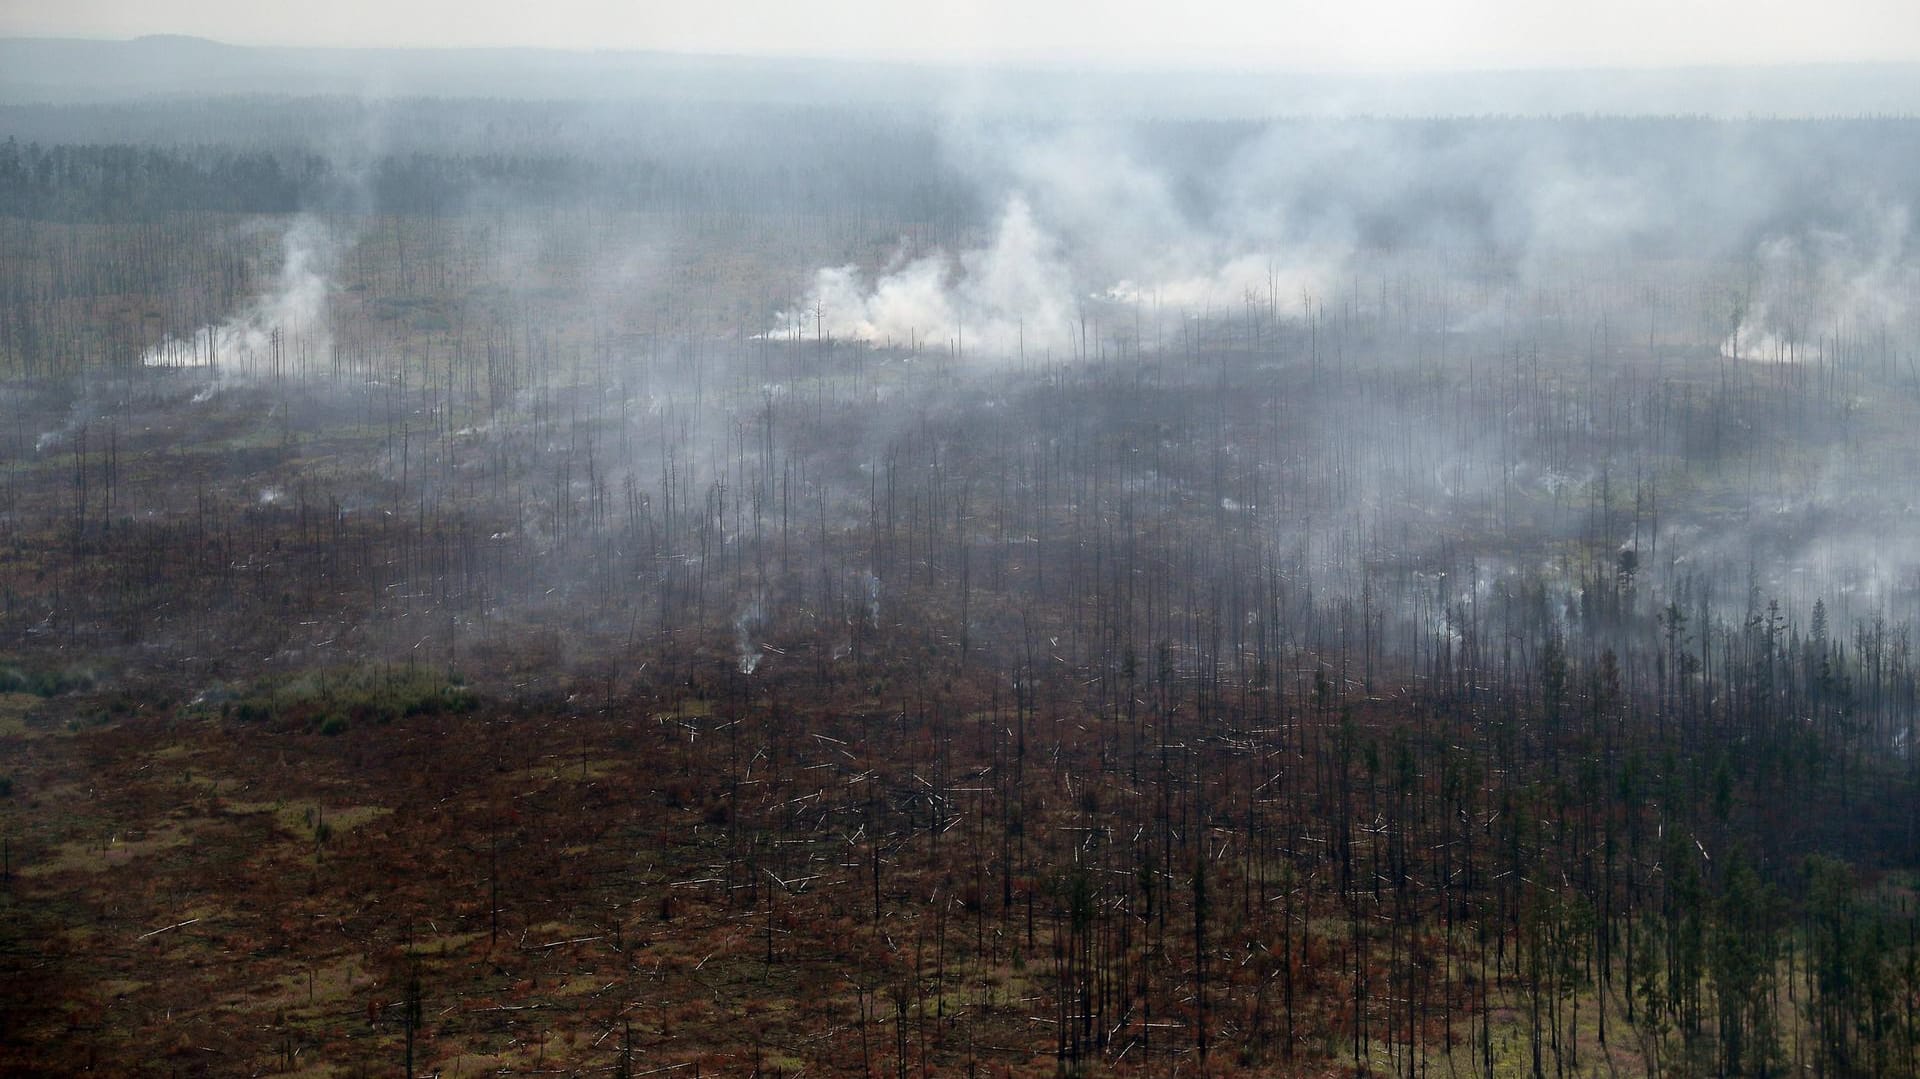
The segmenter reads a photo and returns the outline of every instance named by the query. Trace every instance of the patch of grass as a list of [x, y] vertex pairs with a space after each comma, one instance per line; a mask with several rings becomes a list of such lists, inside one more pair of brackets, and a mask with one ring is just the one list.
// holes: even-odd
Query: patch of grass
[[32, 712], [33, 707], [40, 699], [32, 694], [13, 692], [0, 694], [0, 737], [9, 736], [28, 736], [32, 733], [28, 726], [27, 721]]
[[796, 1076], [808, 1067], [807, 1062], [795, 1056], [778, 1052], [767, 1052], [761, 1057], [760, 1064], [762, 1072], [778, 1076]]
[[235, 802], [225, 804], [230, 812], [241, 814], [271, 813], [276, 829], [297, 840], [320, 840], [323, 833], [328, 837], [350, 832], [393, 811], [389, 808], [370, 805], [324, 806], [311, 802]]
[[375, 984], [377, 979], [357, 960], [351, 957], [345, 957], [281, 975], [264, 988], [253, 1008], [263, 1011], [300, 1011], [307, 1008], [323, 1009], [328, 1005], [347, 999]]
[[487, 934], [477, 932], [451, 933], [416, 940], [412, 945], [413, 953], [420, 956], [443, 956], [458, 953]]
[[21, 876], [38, 877], [71, 871], [100, 872], [123, 865], [157, 851], [188, 845], [194, 838], [177, 823], [169, 823], [149, 831], [134, 831], [66, 843], [57, 847], [45, 857], [19, 870]]
[[35, 667], [14, 663], [0, 664], [0, 694], [29, 694], [42, 698], [49, 698], [67, 693], [94, 688], [98, 683], [97, 675], [91, 669], [79, 666], [51, 667]]
[[264, 682], [219, 704], [222, 715], [242, 723], [291, 722], [324, 735], [337, 736], [356, 726], [387, 723], [406, 718], [471, 712], [477, 705], [477, 698], [460, 678], [417, 668], [395, 668], [381, 666], [312, 672], [284, 682]]
[[[1648, 1062], [1642, 1051], [1642, 1032], [1626, 1020], [1624, 1002], [1617, 988], [1603, 998], [1592, 986], [1580, 991], [1577, 1029], [1562, 1029], [1563, 1047], [1570, 1048], [1577, 1041], [1577, 1066], [1567, 1066], [1565, 1074], [1591, 1079], [1649, 1072]], [[1517, 991], [1496, 996], [1488, 1023], [1495, 1079], [1521, 1078], [1532, 1075], [1532, 1054], [1525, 1000]], [[1436, 1074], [1475, 1074], [1481, 1051], [1474, 1025], [1479, 1020], [1463, 1017], [1456, 1021], [1454, 1048], [1430, 1045], [1423, 1050]], [[1598, 1038], [1598, 1009], [1604, 1004], [1608, 1014], [1608, 1041], [1603, 1045]], [[1562, 1018], [1572, 1015], [1562, 1000]], [[1380, 1061], [1379, 1070], [1390, 1070]], [[1548, 1052], [1546, 1058], [1550, 1066], [1553, 1058]]]

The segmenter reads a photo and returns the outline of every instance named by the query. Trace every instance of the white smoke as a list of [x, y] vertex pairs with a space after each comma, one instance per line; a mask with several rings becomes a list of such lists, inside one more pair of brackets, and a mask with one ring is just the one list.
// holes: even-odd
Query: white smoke
[[1120, 303], [1146, 303], [1201, 313], [1231, 308], [1255, 297], [1262, 303], [1293, 304], [1301, 295], [1321, 292], [1330, 278], [1328, 271], [1316, 265], [1257, 254], [1234, 257], [1213, 272], [1174, 277], [1145, 285], [1126, 278], [1107, 288], [1106, 297]]
[[273, 287], [227, 321], [201, 330], [187, 339], [169, 338], [143, 355], [141, 364], [151, 367], [209, 367], [226, 374], [255, 375], [272, 373], [276, 361], [289, 366], [300, 356], [321, 360], [330, 359], [332, 343], [328, 320], [329, 280], [337, 249], [323, 222], [303, 214], [282, 234], [283, 261]]
[[[955, 255], [944, 250], [890, 266], [871, 279], [854, 265], [819, 269], [803, 301], [778, 316], [772, 334], [797, 339], [817, 335], [869, 343], [954, 350], [974, 359], [1009, 358], [1022, 351], [1087, 356], [1103, 351], [1095, 338], [1125, 324], [1139, 331], [1142, 308], [1165, 314], [1216, 314], [1255, 302], [1272, 313], [1297, 311], [1303, 294], [1321, 298], [1342, 276], [1352, 244], [1346, 229], [1311, 231], [1286, 210], [1300, 184], [1298, 147], [1261, 139], [1262, 154], [1238, 156], [1218, 179], [1220, 200], [1211, 210], [1186, 195], [1164, 167], [1153, 166], [1125, 130], [1079, 125], [1039, 130], [956, 121], [943, 135], [953, 164], [1003, 207], [986, 243]], [[1132, 305], [1136, 311], [1117, 318], [1100, 305]]]
[[778, 315], [778, 333], [803, 337], [819, 332], [837, 339], [907, 347], [923, 346], [1010, 355], [1022, 348], [1066, 348], [1073, 330], [1074, 292], [1072, 278], [1053, 238], [1039, 226], [1024, 196], [1011, 196], [986, 247], [962, 252], [956, 260], [942, 251], [909, 262], [869, 282], [856, 266], [824, 268], [816, 273], [812, 289], [802, 304]]
[[[941, 251], [903, 263], [870, 280], [854, 265], [819, 269], [803, 302], [777, 315], [774, 334], [796, 340], [816, 336], [896, 347], [947, 349], [975, 357], [1011, 358], [1022, 352], [1087, 353], [1085, 302], [1093, 300], [1201, 313], [1236, 307], [1250, 299], [1290, 306], [1303, 293], [1318, 293], [1337, 275], [1331, 263], [1252, 252], [1208, 260], [1197, 244], [1139, 252], [1125, 275], [1108, 277], [1070, 257], [1054, 233], [1042, 225], [1025, 196], [1011, 195], [988, 245], [952, 257]], [[1109, 248], [1095, 261], [1114, 266], [1128, 265]]]
[[758, 641], [758, 635], [766, 620], [763, 598], [757, 593], [752, 600], [742, 608], [735, 620], [737, 664], [740, 673], [750, 675], [756, 670], [764, 655], [764, 646]]
[[1893, 329], [1911, 314], [1910, 298], [1920, 286], [1920, 274], [1905, 256], [1910, 218], [1905, 206], [1875, 206], [1855, 228], [1846, 232], [1818, 230], [1799, 237], [1773, 237], [1757, 247], [1746, 292], [1735, 302], [1734, 327], [1720, 346], [1723, 357], [1754, 362], [1817, 362], [1825, 356], [1830, 343], [1845, 337], [1859, 338]]

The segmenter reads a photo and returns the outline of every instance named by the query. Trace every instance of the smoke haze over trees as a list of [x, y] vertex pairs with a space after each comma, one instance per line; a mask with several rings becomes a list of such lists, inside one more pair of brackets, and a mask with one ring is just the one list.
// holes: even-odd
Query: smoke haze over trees
[[1920, 677], [1912, 642], [1920, 610], [1920, 286], [1913, 231], [1920, 123], [1892, 107], [1909, 68], [1384, 77], [1070, 73], [660, 56], [248, 50], [188, 41], [0, 41], [0, 840], [2, 1063], [35, 1070], [533, 1069], [819, 1073], [1915, 1074], [1920, 1068]]

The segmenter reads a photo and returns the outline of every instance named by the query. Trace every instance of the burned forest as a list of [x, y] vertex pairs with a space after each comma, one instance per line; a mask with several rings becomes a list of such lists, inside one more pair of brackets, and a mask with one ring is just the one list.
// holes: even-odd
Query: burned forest
[[1050, 78], [954, 107], [903, 70], [648, 73], [628, 96], [273, 90], [116, 98], [7, 95], [0, 118], [0, 1071], [148, 1075], [865, 1075], [1920, 1076], [1920, 264], [1910, 216], [1920, 183], [1920, 122], [1887, 114], [1321, 114], [1280, 101], [1050, 111]]

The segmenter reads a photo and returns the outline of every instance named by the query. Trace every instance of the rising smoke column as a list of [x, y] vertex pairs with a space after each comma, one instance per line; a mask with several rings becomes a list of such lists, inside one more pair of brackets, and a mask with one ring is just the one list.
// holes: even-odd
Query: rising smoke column
[[1911, 314], [1909, 298], [1920, 288], [1920, 274], [1905, 255], [1909, 233], [1909, 213], [1905, 206], [1875, 205], [1848, 231], [1814, 230], [1803, 235], [1770, 237], [1756, 247], [1746, 287], [1732, 302], [1732, 327], [1719, 350], [1724, 357], [1755, 362], [1816, 362], [1824, 358], [1829, 342], [1843, 336], [1857, 338], [1894, 329]]
[[1207, 179], [1213, 195], [1195, 200], [1165, 168], [1146, 163], [1125, 132], [1079, 125], [1041, 132], [960, 122], [944, 134], [956, 167], [1002, 207], [985, 244], [956, 253], [941, 250], [896, 262], [871, 277], [851, 264], [818, 269], [802, 301], [777, 316], [771, 334], [791, 338], [824, 337], [903, 347], [932, 346], [986, 361], [1039, 351], [1092, 355], [1103, 318], [1101, 304], [1134, 307], [1127, 321], [1138, 329], [1142, 312], [1202, 315], [1237, 310], [1256, 297], [1266, 309], [1293, 311], [1303, 296], [1323, 297], [1341, 276], [1352, 248], [1348, 229], [1315, 227], [1292, 214], [1302, 180], [1296, 163], [1300, 147], [1272, 139], [1269, 155], [1240, 155]]
[[169, 338], [142, 356], [142, 365], [154, 367], [211, 367], [225, 374], [254, 375], [270, 373], [276, 360], [303, 353], [323, 359], [330, 358], [332, 345], [328, 307], [330, 280], [338, 249], [323, 222], [303, 214], [282, 235], [282, 263], [273, 287], [228, 320], [197, 332], [190, 339]]
[[901, 346], [925, 345], [1008, 356], [1023, 348], [1067, 348], [1072, 341], [1075, 305], [1073, 280], [1054, 238], [1038, 224], [1026, 199], [1016, 194], [1008, 200], [987, 246], [962, 252], [956, 259], [941, 250], [898, 266], [870, 281], [852, 265], [820, 269], [803, 303], [776, 316], [776, 332], [794, 336], [823, 333], [837, 339]]

